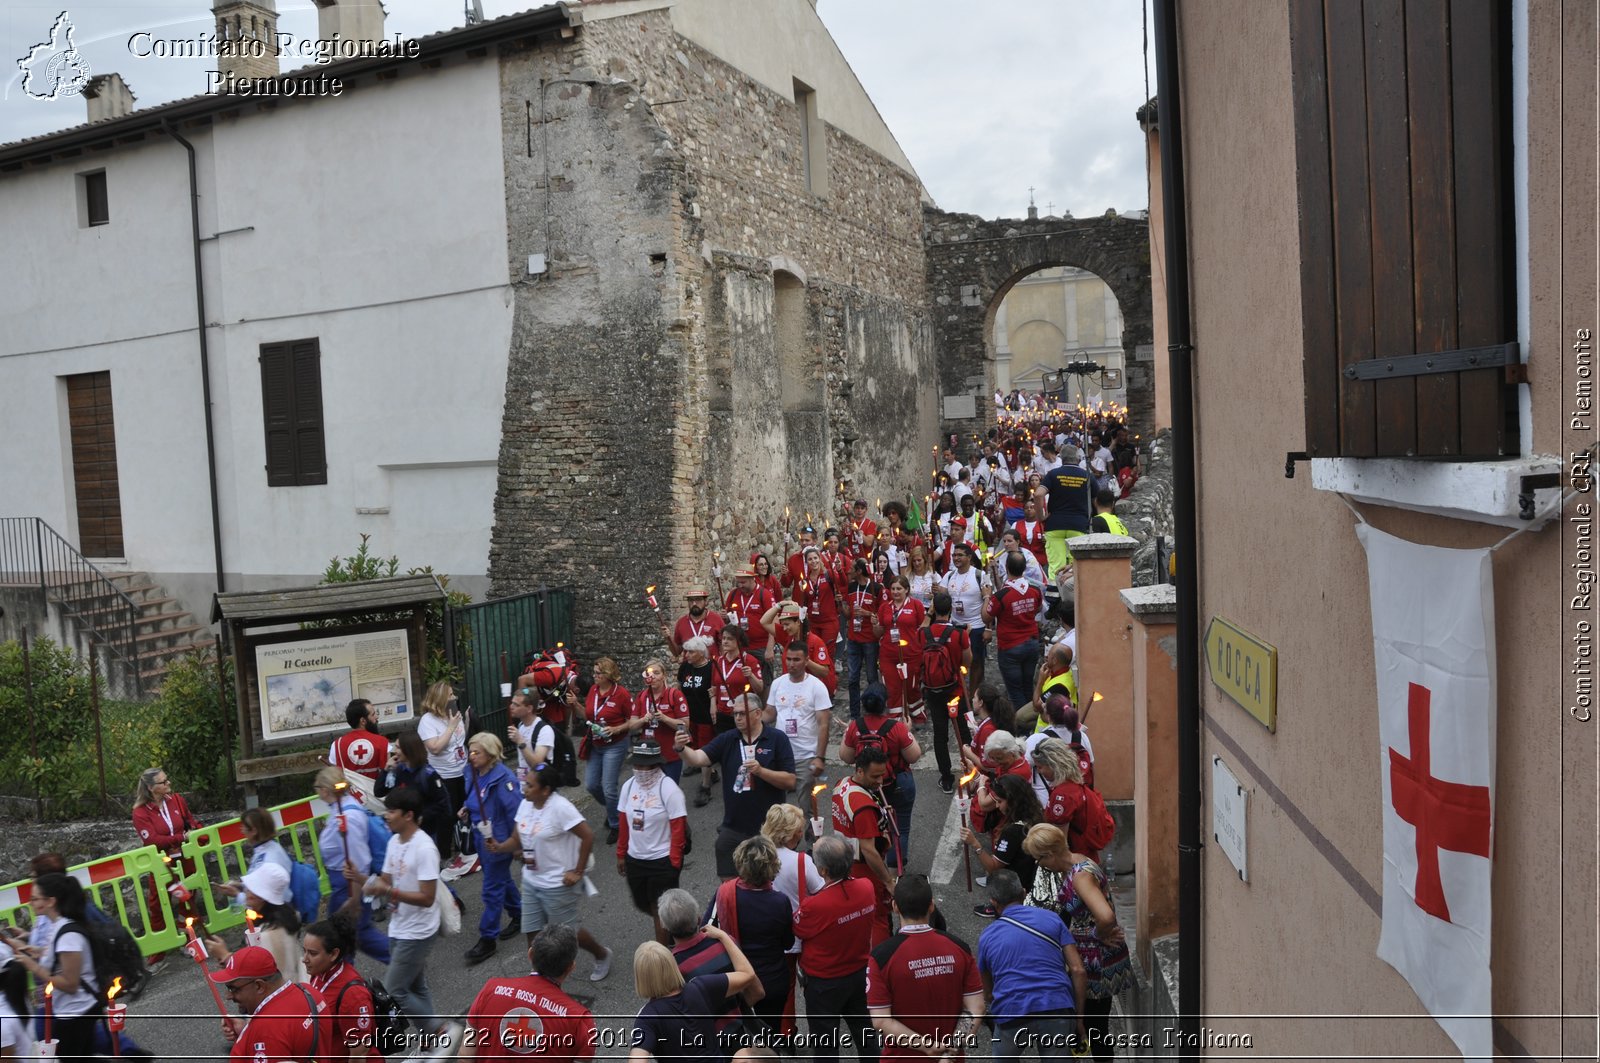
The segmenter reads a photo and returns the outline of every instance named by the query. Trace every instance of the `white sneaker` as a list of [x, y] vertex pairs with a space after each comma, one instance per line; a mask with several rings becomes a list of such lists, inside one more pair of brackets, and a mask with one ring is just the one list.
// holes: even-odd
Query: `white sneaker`
[[614, 953], [608, 949], [603, 957], [595, 962], [595, 965], [589, 979], [594, 982], [603, 981], [608, 975]]
[[988, 884], [988, 875], [976, 875], [973, 880], [975, 885], [979, 887], [986, 887]]
[[438, 1036], [438, 1045], [426, 1057], [430, 1059], [447, 1059], [455, 1057], [460, 1046], [464, 1028], [460, 1023], [450, 1021]]

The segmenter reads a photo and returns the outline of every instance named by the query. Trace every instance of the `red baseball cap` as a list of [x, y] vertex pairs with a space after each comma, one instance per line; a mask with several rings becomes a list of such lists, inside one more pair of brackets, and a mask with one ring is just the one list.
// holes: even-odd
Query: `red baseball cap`
[[211, 972], [209, 976], [214, 982], [225, 983], [240, 979], [268, 978], [279, 973], [275, 959], [268, 949], [258, 946], [246, 946], [232, 953], [221, 970]]

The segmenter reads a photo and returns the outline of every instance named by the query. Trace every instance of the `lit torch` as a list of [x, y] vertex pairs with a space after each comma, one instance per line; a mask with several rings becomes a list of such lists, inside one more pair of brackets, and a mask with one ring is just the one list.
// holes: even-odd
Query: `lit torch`
[[655, 595], [656, 585], [650, 585], [645, 588], [645, 593], [649, 606], [659, 615], [660, 609], [657, 599]]
[[815, 837], [821, 837], [824, 832], [825, 824], [818, 807], [818, 796], [829, 788], [827, 782], [822, 782], [813, 787], [810, 793], [810, 797], [812, 816], [811, 822], [812, 832]]
[[[967, 774], [961, 777], [958, 783], [957, 798], [958, 811], [963, 822], [968, 819], [971, 805], [971, 799], [968, 793], [968, 787], [976, 778], [978, 772], [975, 767]], [[970, 846], [962, 845], [967, 892], [971, 893], [973, 888], [972, 876], [970, 862]]]
[[43, 1030], [44, 1034], [43, 1041], [51, 1046], [51, 1056], [56, 1043], [51, 1037], [53, 1017], [53, 996], [54, 990], [53, 981], [47, 980], [43, 990], [44, 998], [44, 1021]]
[[127, 1004], [115, 1002], [115, 998], [122, 990], [122, 980], [120, 976], [113, 980], [107, 991], [106, 1000], [106, 1018], [113, 1057], [120, 1057], [121, 1032], [125, 1026]]
[[211, 992], [220, 1017], [226, 1020], [228, 1016], [227, 1010], [216, 984], [210, 977], [205, 965], [206, 950], [204, 944], [196, 937], [193, 927], [194, 917], [187, 917], [185, 924], [189, 939], [184, 948], [194, 960]]
[[259, 913], [252, 909], [247, 908], [245, 914], [246, 921], [245, 944], [251, 946], [261, 946], [261, 933], [257, 925], [261, 917]]
[[1090, 712], [1094, 704], [1103, 700], [1103, 695], [1098, 691], [1094, 691], [1087, 704], [1080, 720], [1080, 726], [1086, 723]]

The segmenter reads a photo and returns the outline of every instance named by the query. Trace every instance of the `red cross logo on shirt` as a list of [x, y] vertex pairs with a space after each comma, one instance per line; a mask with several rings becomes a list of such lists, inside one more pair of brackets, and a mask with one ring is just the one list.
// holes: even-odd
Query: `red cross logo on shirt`
[[357, 766], [366, 766], [371, 760], [374, 753], [374, 747], [369, 740], [362, 738], [349, 743], [348, 751], [351, 762]]
[[1409, 758], [1390, 747], [1389, 752], [1392, 803], [1400, 818], [1415, 827], [1418, 868], [1415, 889], [1416, 903], [1426, 912], [1449, 923], [1450, 917], [1441, 881], [1438, 850], [1443, 849], [1488, 857], [1490, 848], [1491, 809], [1488, 787], [1449, 782], [1431, 776], [1430, 727], [1431, 690], [1414, 683], [1409, 684], [1408, 713]]
[[499, 1042], [504, 1049], [520, 1054], [533, 1053], [540, 1045], [543, 1034], [543, 1027], [541, 1017], [530, 1009], [518, 1007], [506, 1013], [501, 1020]]

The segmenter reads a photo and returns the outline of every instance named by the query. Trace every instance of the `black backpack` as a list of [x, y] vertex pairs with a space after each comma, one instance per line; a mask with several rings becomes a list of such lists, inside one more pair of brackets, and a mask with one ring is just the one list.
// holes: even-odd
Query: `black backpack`
[[[540, 724], [551, 732], [551, 751], [548, 760], [552, 774], [552, 785], [557, 788], [576, 786], [579, 782], [576, 752], [570, 736], [547, 721], [541, 719]], [[532, 742], [535, 747], [539, 744], [540, 728], [536, 726]]]
[[334, 1002], [334, 1015], [342, 1015], [342, 1000], [345, 992], [355, 984], [362, 984], [367, 987], [372, 1001], [373, 1021], [373, 1043], [380, 1053], [386, 1056], [398, 1052], [405, 1045], [406, 1031], [410, 1024], [408, 1019], [400, 1007], [379, 979], [366, 979], [358, 974], [356, 982], [348, 983], [341, 989]]
[[[106, 991], [115, 979], [121, 978], [123, 993], [132, 993], [141, 988], [147, 974], [144, 956], [128, 929], [116, 921], [100, 921], [92, 919], [81, 922], [68, 920], [58, 931], [57, 938], [71, 930], [82, 934], [88, 942], [95, 972], [97, 999], [103, 1004], [106, 999]], [[59, 952], [55, 959], [59, 966]]]

